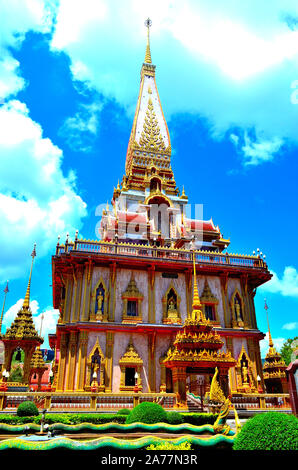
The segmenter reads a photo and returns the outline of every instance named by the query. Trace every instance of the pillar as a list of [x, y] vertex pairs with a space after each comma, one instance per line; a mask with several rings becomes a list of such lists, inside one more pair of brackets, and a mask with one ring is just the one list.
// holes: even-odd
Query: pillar
[[228, 288], [227, 290], [228, 284], [228, 276], [226, 275], [227, 276], [222, 276], [220, 277], [221, 287], [221, 291], [222, 301], [224, 313], [224, 328], [228, 328], [232, 327], [232, 322], [231, 315], [228, 298]]
[[69, 323], [70, 321], [72, 302], [73, 284], [74, 282], [71, 275], [67, 274], [66, 286], [65, 303], [64, 312], [64, 316], [63, 323]]
[[112, 392], [113, 384], [113, 360], [114, 338], [114, 332], [110, 331], [107, 331], [106, 334], [106, 390], [109, 394], [110, 393]]
[[88, 335], [88, 331], [82, 330], [79, 332], [78, 353], [79, 351], [78, 358], [77, 379], [76, 386], [76, 390], [80, 391], [84, 391], [85, 382], [86, 378], [86, 365], [87, 355]]
[[[237, 390], [237, 383], [236, 372], [235, 367], [233, 367], [229, 369], [230, 387], [230, 388], [232, 392], [236, 392]], [[232, 357], [234, 357], [233, 338], [231, 337], [227, 337], [226, 339], [227, 351], [229, 351], [230, 352]]]
[[65, 373], [66, 363], [67, 351], [68, 335], [66, 332], [62, 332], [64, 333], [61, 333], [60, 346], [60, 352], [58, 369], [57, 390], [58, 391], [63, 391], [64, 389]]
[[186, 368], [184, 367], [174, 367], [172, 369], [173, 391], [178, 396], [178, 400], [176, 400], [182, 403], [186, 403]]
[[74, 389], [75, 369], [76, 361], [77, 337], [77, 333], [73, 331], [71, 331], [69, 339], [68, 350], [68, 362], [67, 383], [67, 390], [69, 391], [73, 391]]
[[150, 392], [155, 392], [156, 390], [156, 372], [155, 357], [156, 335], [156, 333], [153, 333], [148, 336], [148, 364], [149, 386]]
[[109, 289], [110, 293], [109, 300], [109, 311], [108, 320], [114, 322], [115, 320], [115, 314], [116, 294], [116, 277], [117, 275], [116, 264], [115, 262], [110, 265], [110, 270]]

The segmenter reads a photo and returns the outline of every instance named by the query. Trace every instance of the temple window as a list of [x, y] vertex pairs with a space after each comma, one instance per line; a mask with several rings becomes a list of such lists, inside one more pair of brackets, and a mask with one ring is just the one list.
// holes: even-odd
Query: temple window
[[203, 291], [200, 297], [200, 299], [206, 319], [208, 319], [215, 324], [220, 324], [217, 312], [218, 300], [214, 295], [211, 290], [208, 282], [206, 278]]
[[127, 303], [127, 315], [130, 316], [137, 316], [137, 301], [133, 300], [128, 300]]
[[125, 386], [134, 386], [135, 384], [135, 375], [136, 369], [131, 367], [126, 367], [125, 370]]
[[[142, 386], [141, 373], [143, 365], [143, 361], [138, 354], [133, 344], [132, 339], [130, 339], [126, 351], [119, 361], [120, 371], [121, 369], [120, 386], [120, 391], [133, 391], [136, 384], [136, 379], [140, 391], [142, 391]], [[137, 371], [137, 380], [135, 377]]]
[[216, 320], [215, 315], [215, 306], [211, 304], [206, 304], [205, 307], [205, 317], [211, 321], [215, 321]]
[[132, 274], [131, 279], [127, 287], [126, 291], [122, 294], [123, 306], [122, 323], [138, 323], [142, 322], [142, 312], [141, 310], [143, 298], [143, 294], [139, 291], [134, 278]]

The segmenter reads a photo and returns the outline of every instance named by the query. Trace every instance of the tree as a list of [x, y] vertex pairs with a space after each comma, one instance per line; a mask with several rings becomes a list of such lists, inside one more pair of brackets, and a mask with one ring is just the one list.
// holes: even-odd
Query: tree
[[293, 352], [293, 348], [291, 347], [294, 340], [298, 341], [298, 337], [297, 336], [292, 339], [290, 338], [285, 341], [280, 351], [282, 357], [286, 364], [289, 365], [292, 360], [291, 357]]

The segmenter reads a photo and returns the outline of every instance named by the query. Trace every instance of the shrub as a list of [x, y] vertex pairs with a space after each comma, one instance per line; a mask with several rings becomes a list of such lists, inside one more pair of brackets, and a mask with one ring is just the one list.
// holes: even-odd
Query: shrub
[[120, 409], [117, 413], [117, 415], [125, 415], [125, 416], [129, 415], [131, 410], [127, 408], [123, 408], [125, 409]]
[[218, 414], [206, 413], [183, 413], [181, 414], [183, 418], [185, 423], [194, 424], [192, 425], [200, 426], [204, 425], [209, 424], [213, 425], [215, 422], [218, 416]]
[[28, 416], [35, 416], [39, 415], [39, 412], [36, 405], [31, 401], [24, 401], [18, 406], [17, 411], [17, 415], [21, 417]]
[[167, 417], [167, 422], [174, 425], [177, 424], [182, 424], [184, 421], [183, 416], [179, 413], [175, 411], [170, 411], [172, 412], [167, 412], [166, 419]]
[[162, 407], [162, 406], [156, 403], [147, 402], [143, 402], [138, 405], [131, 411], [126, 420], [126, 423], [129, 424], [136, 422], [146, 423], [147, 424], [151, 424], [161, 422], [167, 422], [167, 415], [166, 411]]
[[235, 450], [298, 450], [298, 420], [295, 416], [277, 412], [269, 412], [264, 414], [256, 415], [246, 422], [234, 441], [233, 448]]

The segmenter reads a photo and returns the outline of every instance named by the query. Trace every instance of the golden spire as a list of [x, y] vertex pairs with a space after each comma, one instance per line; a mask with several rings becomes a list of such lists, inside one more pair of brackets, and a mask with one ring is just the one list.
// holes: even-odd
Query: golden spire
[[28, 284], [26, 293], [23, 305], [24, 308], [29, 308], [30, 300], [30, 291], [32, 272], [34, 259], [36, 255], [36, 244], [34, 244], [34, 247], [31, 255], [32, 259], [30, 274]]
[[274, 345], [273, 342], [272, 338], [269, 324], [268, 309], [269, 308], [266, 302], [266, 298], [265, 301], [264, 309], [266, 310], [267, 320], [268, 328], [269, 344], [269, 348], [273, 348]]
[[150, 46], [150, 42], [149, 29], [152, 24], [152, 21], [149, 19], [151, 18], [147, 18], [146, 22], [145, 20], [145, 25], [147, 28], [147, 44], [146, 48], [145, 61], [143, 62], [150, 64], [152, 63], [151, 57]]
[[4, 311], [6, 299], [6, 296], [9, 291], [8, 286], [8, 280], [5, 288], [4, 291], [4, 299], [2, 309], [0, 321], [0, 336], [1, 334], [2, 326]]
[[201, 304], [198, 291], [196, 275], [195, 258], [195, 250], [193, 250], [193, 261], [194, 279], [193, 292], [192, 311], [192, 315], [191, 313], [192, 320], [199, 321], [206, 321], [205, 317], [201, 309]]

